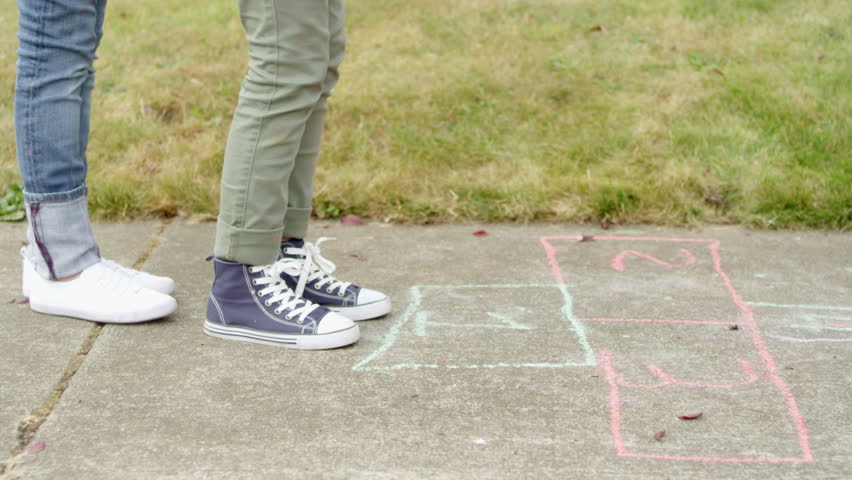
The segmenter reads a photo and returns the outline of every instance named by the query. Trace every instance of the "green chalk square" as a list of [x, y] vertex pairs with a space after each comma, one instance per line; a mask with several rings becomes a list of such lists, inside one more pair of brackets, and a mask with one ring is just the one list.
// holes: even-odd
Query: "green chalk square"
[[[392, 324], [380, 346], [352, 368], [357, 371], [381, 371], [428, 368], [467, 369], [511, 367], [516, 368], [562, 368], [597, 365], [582, 325], [573, 315], [573, 301], [566, 285], [544, 284], [521, 285], [423, 285], [411, 287], [409, 305], [403, 314]], [[465, 356], [493, 356], [493, 361], [463, 361]], [[400, 356], [405, 357], [401, 362], [392, 359]], [[571, 343], [561, 342], [560, 334]], [[508, 358], [498, 359], [502, 354]], [[567, 351], [569, 358], [563, 359]]]

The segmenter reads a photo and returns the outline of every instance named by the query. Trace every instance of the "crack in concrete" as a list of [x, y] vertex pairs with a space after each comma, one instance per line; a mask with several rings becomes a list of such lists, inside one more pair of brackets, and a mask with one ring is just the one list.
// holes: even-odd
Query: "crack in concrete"
[[[0, 480], [14, 480], [20, 478], [11, 471], [20, 464], [26, 455], [26, 449], [35, 437], [39, 429], [58, 405], [62, 396], [69, 386], [71, 381], [84, 362], [106, 324], [96, 323], [87, 336], [78, 352], [72, 357], [64, 371], [61, 378], [48, 395], [42, 405], [20, 420], [17, 429], [17, 445], [12, 449], [10, 458], [0, 463]], [[140, 269], [160, 243], [167, 227], [173, 222], [170, 218], [162, 222], [159, 228], [150, 238], [140, 254], [131, 266], [135, 269]]]

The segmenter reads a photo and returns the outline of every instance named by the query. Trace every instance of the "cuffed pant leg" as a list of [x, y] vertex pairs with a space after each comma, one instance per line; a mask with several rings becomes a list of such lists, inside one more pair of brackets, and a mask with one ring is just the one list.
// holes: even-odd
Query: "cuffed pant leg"
[[321, 97], [329, 63], [329, 23], [328, 3], [324, 0], [239, 0], [240, 11], [249, 46], [249, 70], [243, 82], [228, 141], [223, 168], [220, 208], [214, 252], [218, 257], [245, 264], [262, 265], [274, 262], [277, 258], [288, 202], [289, 180], [295, 165], [305, 128]]
[[99, 250], [92, 230], [88, 212], [88, 204], [85, 186], [74, 192], [65, 192], [74, 198], [66, 200], [47, 200], [42, 196], [25, 195], [28, 225], [27, 232], [28, 245], [24, 253], [28, 260], [35, 266], [36, 272], [44, 278], [55, 280], [76, 275], [88, 267], [100, 261]]

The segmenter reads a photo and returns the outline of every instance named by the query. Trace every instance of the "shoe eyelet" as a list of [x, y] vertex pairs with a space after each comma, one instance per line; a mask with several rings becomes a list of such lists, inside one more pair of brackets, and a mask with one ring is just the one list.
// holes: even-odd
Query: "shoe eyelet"
[[279, 309], [277, 307], [274, 311], [274, 313], [277, 315], [279, 315], [283, 312]]
[[330, 287], [326, 289], [327, 294], [328, 293], [332, 293], [333, 292], [333, 288]]
[[252, 279], [251, 284], [252, 282], [252, 285], [256, 286], [258, 285], [257, 280], [258, 279]]
[[339, 297], [343, 297], [345, 296], [345, 292], [339, 291], [338, 294]]
[[288, 320], [292, 320], [292, 316], [291, 314], [287, 314], [286, 316], [285, 314], [285, 319]]
[[269, 301], [265, 301], [264, 303], [267, 307], [271, 306], [271, 302]]

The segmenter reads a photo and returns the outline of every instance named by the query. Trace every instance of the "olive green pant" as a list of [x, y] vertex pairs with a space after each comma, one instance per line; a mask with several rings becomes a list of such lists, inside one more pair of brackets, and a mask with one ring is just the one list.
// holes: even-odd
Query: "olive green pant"
[[262, 265], [273, 263], [278, 258], [278, 246], [282, 236], [301, 238], [305, 236], [310, 215], [313, 180], [327, 107], [326, 100], [338, 79], [338, 68], [343, 59], [345, 41], [343, 0], [239, 0], [240, 14], [248, 42], [249, 63], [228, 138], [222, 175], [220, 206], [214, 252], [217, 257], [245, 264]]

